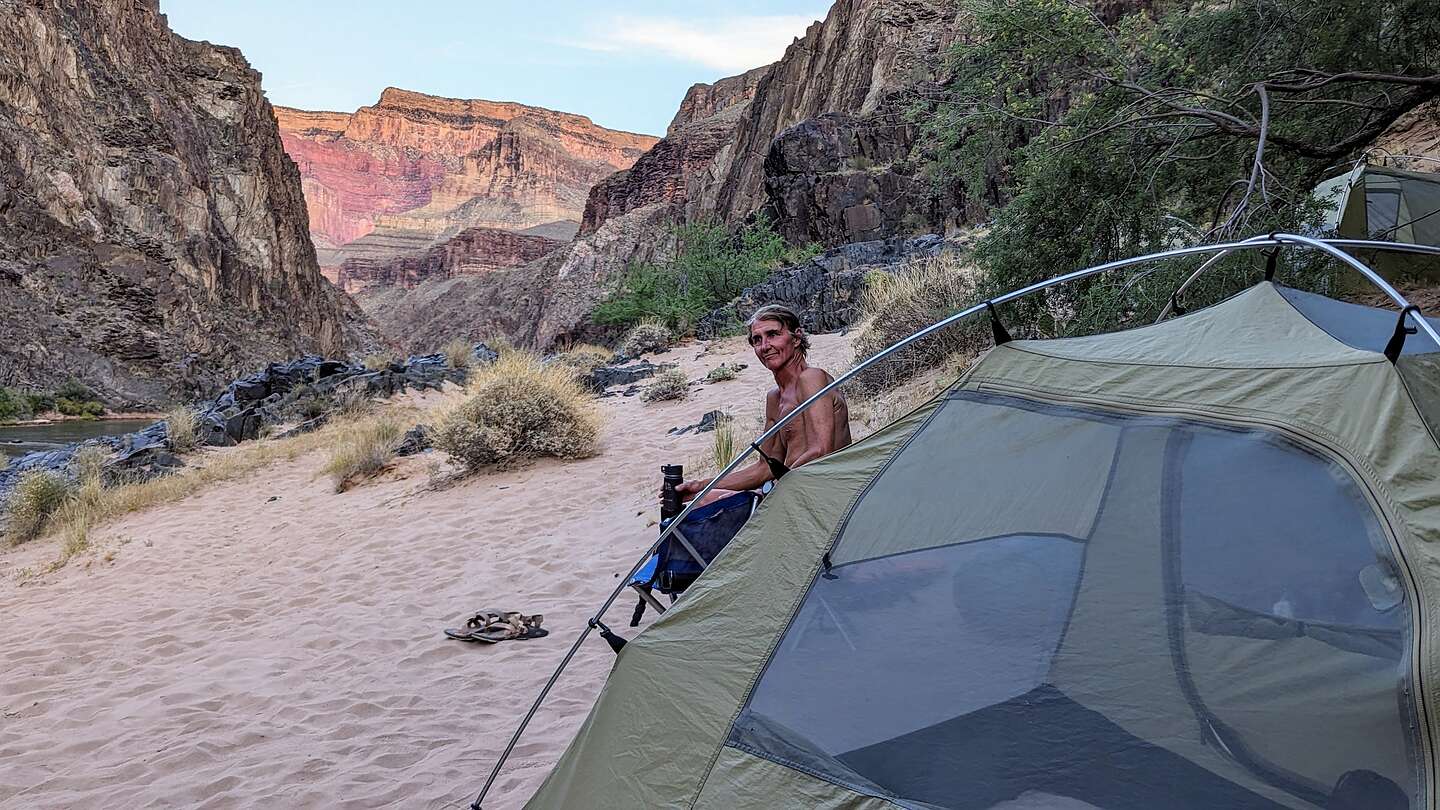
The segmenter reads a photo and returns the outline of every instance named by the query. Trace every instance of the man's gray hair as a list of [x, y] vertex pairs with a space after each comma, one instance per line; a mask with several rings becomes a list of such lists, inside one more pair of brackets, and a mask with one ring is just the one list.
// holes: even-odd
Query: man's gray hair
[[797, 340], [797, 347], [802, 355], [807, 355], [810, 347], [809, 337], [806, 333], [798, 315], [792, 308], [782, 304], [768, 304], [757, 309], [747, 322], [747, 329], [762, 320], [771, 320], [779, 323], [790, 330], [795, 336]]

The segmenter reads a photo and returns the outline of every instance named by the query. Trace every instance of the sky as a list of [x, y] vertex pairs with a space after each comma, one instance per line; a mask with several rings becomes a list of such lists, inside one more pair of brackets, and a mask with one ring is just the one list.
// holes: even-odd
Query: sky
[[728, 0], [587, 2], [412, 0], [159, 0], [173, 30], [186, 37], [239, 48], [263, 77], [263, 86], [271, 103], [311, 110], [351, 111], [376, 101], [384, 87], [393, 86], [440, 96], [510, 101], [585, 115], [604, 127], [662, 136], [686, 91], [695, 82], [709, 82], [775, 61], [812, 21], [824, 17], [831, 0]]

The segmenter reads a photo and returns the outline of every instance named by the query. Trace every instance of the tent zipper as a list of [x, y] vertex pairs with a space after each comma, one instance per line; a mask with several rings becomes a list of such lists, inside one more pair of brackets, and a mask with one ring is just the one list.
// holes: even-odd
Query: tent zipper
[[1437, 809], [1436, 778], [1433, 757], [1434, 743], [1431, 737], [1431, 710], [1427, 691], [1421, 684], [1421, 646], [1424, 635], [1424, 598], [1411, 565], [1398, 540], [1396, 519], [1367, 476], [1361, 472], [1362, 467], [1346, 450], [1323, 437], [1293, 425], [1258, 416], [1227, 413], [1222, 415], [1171, 404], [1138, 403], [1128, 400], [1054, 393], [1041, 389], [989, 381], [974, 381], [974, 390], [1008, 395], [1054, 405], [1086, 405], [1110, 412], [1183, 416], [1196, 421], [1220, 425], [1262, 427], [1309, 447], [1343, 466], [1358, 484], [1380, 521], [1393, 555], [1405, 574], [1414, 633], [1411, 648], [1410, 678], [1422, 732], [1419, 736], [1425, 772], [1426, 806], [1429, 810]]

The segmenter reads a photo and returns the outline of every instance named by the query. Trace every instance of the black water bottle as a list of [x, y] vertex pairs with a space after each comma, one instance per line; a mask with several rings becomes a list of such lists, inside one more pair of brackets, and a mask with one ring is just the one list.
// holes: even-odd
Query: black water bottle
[[682, 510], [683, 506], [677, 487], [684, 482], [682, 465], [676, 464], [672, 465], [662, 465], [663, 482], [662, 487], [661, 521], [667, 521], [679, 514]]

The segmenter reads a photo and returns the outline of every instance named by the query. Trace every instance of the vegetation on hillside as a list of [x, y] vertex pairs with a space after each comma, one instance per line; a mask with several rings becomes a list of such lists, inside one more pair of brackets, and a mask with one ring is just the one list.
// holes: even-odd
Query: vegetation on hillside
[[[1370, 143], [1400, 116], [1440, 94], [1440, 20], [1424, 0], [1245, 0], [1216, 4], [1156, 4], [1161, 11], [1105, 21], [1086, 3], [1063, 0], [965, 0], [975, 36], [953, 50], [951, 81], [940, 98], [927, 99], [923, 128], [932, 179], [993, 211], [994, 225], [976, 247], [975, 260], [985, 273], [978, 294], [986, 297], [1070, 270], [1173, 246], [1315, 227], [1320, 219], [1311, 191], [1319, 180], [1348, 169]], [[1198, 261], [1171, 261], [1141, 272], [1120, 271], [1006, 308], [1007, 319], [1027, 334], [1076, 334], [1152, 322]], [[1213, 302], [1258, 277], [1260, 261], [1252, 254], [1227, 260], [1186, 295], [1191, 307]], [[1289, 250], [1280, 276], [1291, 284], [1327, 290], [1333, 267], [1310, 254]]]
[[732, 299], [744, 289], [761, 281], [774, 269], [803, 261], [818, 252], [818, 246], [791, 247], [763, 217], [733, 233], [720, 223], [704, 221], [674, 226], [673, 234], [677, 249], [672, 260], [655, 263], [631, 263], [613, 293], [595, 310], [594, 317], [598, 323], [628, 326], [649, 319], [657, 320], [680, 333], [688, 332], [701, 317]]
[[31, 419], [47, 413], [58, 413], [65, 416], [93, 418], [103, 415], [107, 410], [95, 393], [85, 385], [72, 379], [53, 391], [28, 391], [12, 388], [0, 387], [0, 424]]

